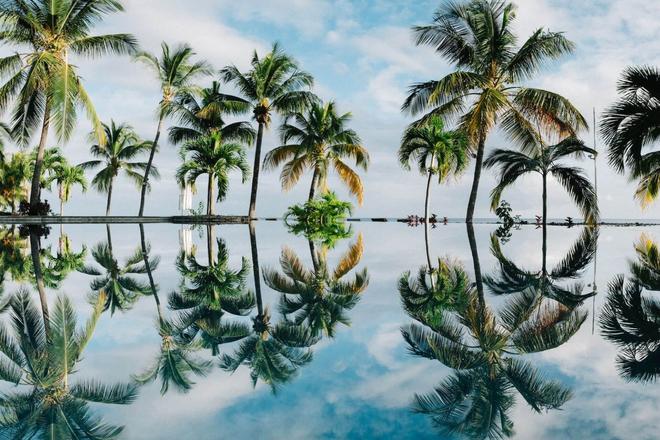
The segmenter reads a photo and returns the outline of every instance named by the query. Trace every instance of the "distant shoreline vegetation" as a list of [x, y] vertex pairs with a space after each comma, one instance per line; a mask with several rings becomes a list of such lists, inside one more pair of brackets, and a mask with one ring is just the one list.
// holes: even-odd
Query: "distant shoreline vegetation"
[[[252, 181], [247, 219], [258, 219], [257, 204], [260, 172], [279, 169], [283, 191], [289, 190], [311, 171], [308, 203], [331, 194], [327, 178], [333, 173], [361, 206], [365, 196], [361, 173], [370, 167], [370, 155], [360, 136], [350, 128], [351, 113], [340, 113], [334, 100], [323, 102], [314, 92], [314, 78], [276, 42], [267, 54], [253, 53], [249, 69], [243, 72], [231, 63], [217, 71], [188, 45], [162, 43], [160, 53], [144, 52], [135, 37], [126, 33], [98, 35], [93, 30], [109, 16], [125, 11], [123, 0], [91, 0], [86, 8], [71, 0], [9, 0], [0, 4], [1, 41], [13, 54], [0, 59], [0, 110], [9, 118], [0, 125], [0, 212], [17, 216], [49, 216], [55, 211], [40, 195], [44, 189], [57, 190], [60, 217], [76, 186], [106, 194], [106, 216], [110, 216], [115, 179], [130, 179], [141, 192], [137, 217], [145, 217], [148, 192], [160, 177], [157, 165], [164, 137], [177, 148], [182, 161], [175, 178], [188, 201], [200, 176], [207, 178], [205, 216], [216, 216], [216, 205], [228, 196], [230, 173], [240, 173], [243, 184]], [[498, 169], [498, 182], [491, 194], [491, 210], [496, 210], [502, 194], [524, 174], [538, 174], [543, 182], [541, 223], [546, 224], [551, 211], [547, 205], [548, 178], [554, 179], [567, 191], [588, 224], [599, 223], [597, 189], [581, 168], [559, 161], [563, 158], [596, 160], [597, 153], [579, 138], [590, 129], [585, 118], [566, 96], [526, 85], [542, 70], [545, 62], [572, 53], [576, 45], [562, 33], [540, 28], [523, 40], [514, 31], [517, 6], [504, 0], [467, 0], [456, 2], [441, 1], [429, 24], [412, 27], [415, 44], [432, 47], [452, 68], [448, 75], [412, 84], [401, 110], [415, 119], [402, 135], [398, 158], [405, 170], [414, 166], [427, 178], [423, 223], [431, 221], [430, 191], [433, 178], [442, 184], [461, 176], [474, 160], [474, 172], [465, 221], [472, 224], [483, 167]], [[635, 198], [645, 207], [655, 200], [660, 190], [660, 156], [652, 149], [659, 137], [660, 69], [652, 66], [635, 66], [625, 69], [618, 84], [619, 99], [603, 113], [600, 131], [607, 146], [608, 163], [617, 171], [638, 182]], [[128, 56], [149, 68], [160, 87], [153, 138], [144, 139], [131, 128], [130, 121], [102, 121], [76, 67], [68, 61], [71, 54], [92, 60], [104, 56]], [[70, 140], [82, 110], [91, 124], [89, 139], [90, 161], [71, 164], [61, 148]], [[508, 137], [510, 147], [489, 152], [488, 137], [497, 128]], [[264, 147], [263, 137], [278, 116], [281, 145]], [[15, 154], [4, 153], [10, 143], [20, 148]]]

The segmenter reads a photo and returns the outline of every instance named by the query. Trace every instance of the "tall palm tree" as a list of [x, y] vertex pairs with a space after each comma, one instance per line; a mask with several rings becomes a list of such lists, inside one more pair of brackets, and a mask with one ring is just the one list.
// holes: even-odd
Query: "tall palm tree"
[[178, 311], [176, 326], [190, 339], [199, 338], [203, 347], [211, 349], [213, 355], [218, 355], [218, 345], [237, 341], [249, 335], [250, 331], [248, 326], [240, 322], [226, 322], [222, 319], [227, 314], [238, 316], [246, 316], [255, 306], [254, 296], [246, 287], [246, 281], [249, 270], [249, 262], [243, 258], [240, 269], [234, 270], [229, 267], [229, 255], [225, 242], [221, 239], [217, 239], [218, 248], [216, 256], [209, 254], [209, 262], [206, 266], [197, 261], [196, 254], [186, 255], [182, 251], [177, 260], [177, 269], [182, 277], [180, 291], [171, 293], [169, 297], [169, 308]]
[[91, 297], [94, 302], [100, 296], [104, 297], [103, 311], [109, 310], [112, 315], [118, 310], [123, 312], [129, 310], [138, 301], [140, 297], [151, 293], [147, 284], [136, 278], [136, 275], [143, 275], [146, 271], [141, 250], [139, 248], [121, 265], [114, 255], [111, 242], [106, 243], [100, 243], [91, 250], [92, 257], [98, 266], [87, 265], [79, 269], [81, 273], [95, 277], [90, 283]]
[[524, 150], [535, 147], [545, 133], [561, 133], [562, 137], [571, 136], [588, 126], [584, 118], [567, 99], [555, 93], [521, 85], [535, 76], [545, 62], [571, 52], [574, 46], [563, 34], [537, 29], [521, 46], [512, 30], [515, 25], [516, 5], [503, 0], [471, 0], [464, 2], [445, 2], [435, 13], [432, 24], [413, 27], [416, 44], [432, 46], [442, 56], [455, 65], [455, 70], [442, 78], [412, 85], [402, 109], [414, 115], [429, 111], [418, 123], [422, 123], [434, 115], [445, 119], [461, 114], [458, 128], [466, 134], [471, 148], [476, 155], [475, 172], [466, 215], [466, 222], [472, 222], [478, 190], [486, 141], [490, 133], [497, 125]]
[[[432, 393], [415, 395], [414, 411], [432, 416], [435, 425], [443, 431], [452, 434], [461, 434], [471, 438], [499, 438], [513, 436], [514, 426], [508, 414], [515, 403], [515, 390], [535, 412], [560, 408], [571, 396], [570, 389], [558, 382], [546, 379], [522, 356], [556, 348], [569, 340], [579, 329], [586, 318], [586, 313], [576, 309], [569, 309], [559, 304], [538, 304], [530, 294], [510, 300], [495, 312], [485, 305], [480, 293], [470, 286], [461, 295], [467, 297], [467, 306], [446, 309], [440, 304], [433, 310], [426, 307], [409, 310], [411, 317], [419, 322], [403, 327], [402, 332], [412, 354], [438, 361], [455, 372], [438, 385]], [[467, 275], [463, 274], [454, 277], [450, 287], [463, 286]]]
[[608, 146], [609, 163], [617, 172], [622, 173], [628, 170], [631, 178], [639, 180], [635, 196], [645, 207], [657, 197], [660, 186], [660, 154], [656, 151], [645, 151], [656, 144], [660, 138], [660, 113], [657, 102], [660, 97], [660, 69], [652, 66], [635, 66], [625, 69], [617, 87], [620, 97], [613, 105], [604, 112], [600, 128], [604, 139]]
[[[246, 182], [250, 172], [246, 157], [245, 148], [240, 143], [229, 143], [224, 141], [221, 132], [216, 132], [186, 142], [181, 149], [181, 155], [184, 159], [184, 163], [177, 169], [177, 179], [181, 186], [188, 184], [193, 187], [197, 179], [202, 175], [208, 175], [207, 196], [207, 215], [211, 216], [215, 213], [213, 207], [216, 200], [221, 201], [225, 199], [229, 184], [229, 172], [236, 170], [240, 171], [242, 176], [242, 183]], [[214, 200], [214, 185], [217, 185], [218, 193]]]
[[585, 154], [597, 155], [596, 151], [586, 146], [583, 141], [576, 138], [566, 138], [557, 144], [548, 146], [540, 145], [535, 148], [528, 148], [526, 152], [520, 152], [511, 150], [497, 149], [491, 153], [484, 163], [485, 168], [499, 167], [499, 182], [491, 194], [491, 209], [495, 210], [499, 204], [503, 191], [509, 186], [513, 184], [521, 177], [531, 173], [541, 174], [543, 185], [542, 199], [543, 207], [543, 226], [547, 224], [547, 181], [548, 175], [555, 177], [568, 193], [581, 210], [586, 222], [590, 224], [597, 223], [599, 216], [599, 212], [597, 196], [593, 186], [585, 176], [582, 169], [562, 164], [561, 159], [574, 158], [581, 158]]
[[273, 169], [284, 163], [280, 178], [284, 190], [289, 190], [296, 184], [307, 169], [312, 169], [313, 173], [308, 200], [313, 200], [317, 189], [326, 194], [328, 189], [327, 181], [331, 166], [335, 170], [339, 177], [361, 205], [363, 201], [363, 184], [359, 176], [343, 159], [353, 159], [358, 167], [367, 170], [369, 163], [369, 154], [355, 131], [346, 127], [351, 118], [351, 113], [338, 114], [335, 103], [331, 101], [325, 104], [315, 102], [305, 113], [297, 112], [287, 116], [280, 130], [283, 145], [271, 150], [264, 158], [264, 169]]
[[227, 94], [222, 92], [220, 82], [214, 81], [210, 87], [203, 89], [197, 93], [189, 92], [182, 93], [177, 98], [174, 105], [174, 117], [180, 125], [169, 128], [169, 141], [176, 145], [190, 141], [217, 131], [221, 132], [224, 139], [249, 144], [253, 142], [255, 133], [249, 122], [245, 121], [240, 121], [227, 124], [224, 118], [228, 115], [234, 116], [246, 114], [250, 109], [250, 103], [242, 98]]
[[403, 136], [398, 154], [400, 164], [409, 171], [412, 162], [416, 163], [421, 174], [428, 176], [426, 189], [425, 204], [425, 218], [427, 222], [429, 217], [430, 189], [433, 176], [437, 175], [438, 183], [443, 184], [451, 177], [458, 177], [463, 173], [469, 164], [470, 158], [468, 150], [467, 139], [464, 134], [458, 131], [445, 131], [442, 119], [434, 115], [428, 122], [421, 126], [413, 125], [408, 128]]
[[[144, 178], [141, 172], [147, 168], [147, 163], [133, 161], [136, 157], [150, 149], [151, 144], [140, 140], [133, 128], [126, 124], [117, 124], [112, 120], [110, 125], [102, 124], [106, 139], [104, 144], [95, 144], [90, 147], [90, 153], [98, 159], [85, 162], [79, 165], [84, 169], [91, 169], [102, 167], [92, 181], [92, 185], [100, 192], [107, 192], [106, 217], [110, 214], [111, 203], [115, 178], [122, 172], [140, 188]], [[151, 167], [149, 172], [152, 177], [157, 178], [159, 174], [156, 167]]]
[[628, 264], [632, 276], [627, 282], [623, 276], [617, 276], [609, 285], [609, 295], [599, 318], [602, 336], [621, 347], [616, 360], [620, 375], [626, 380], [634, 382], [653, 382], [660, 373], [658, 361], [660, 354], [660, 305], [654, 295], [644, 294], [648, 292], [657, 293], [660, 289], [660, 251], [656, 243], [649, 236], [643, 235], [635, 245], [637, 259]]
[[135, 51], [136, 41], [130, 34], [92, 35], [92, 29], [108, 15], [124, 10], [121, 0], [94, 0], [84, 1], [62, 0], [6, 0], [0, 9], [1, 30], [5, 44], [29, 49], [0, 59], [4, 84], [0, 89], [0, 109], [5, 110], [13, 101], [12, 128], [16, 140], [27, 145], [36, 130], [41, 129], [30, 193], [30, 209], [34, 212], [40, 202], [40, 186], [42, 174], [42, 163], [51, 122], [60, 141], [67, 141], [74, 129], [79, 106], [85, 110], [100, 141], [104, 140], [101, 125], [93, 104], [84, 87], [75, 65], [69, 63], [69, 56], [96, 57], [111, 54], [127, 54]]
[[273, 113], [285, 114], [302, 111], [317, 98], [308, 90], [313, 84], [313, 79], [311, 75], [299, 69], [297, 62], [285, 53], [276, 42], [270, 52], [261, 59], [255, 50], [251, 62], [251, 70], [243, 73], [235, 66], [227, 66], [220, 71], [224, 80], [235, 85], [242, 95], [251, 105], [254, 118], [258, 125], [252, 180], [252, 185], [248, 217], [252, 219], [256, 218], [256, 203], [261, 161], [261, 153], [264, 129], [269, 127]]
[[132, 403], [137, 396], [137, 388], [131, 384], [106, 385], [96, 380], [87, 380], [72, 382], [86, 347], [91, 339], [102, 310], [104, 300], [101, 295], [95, 304], [92, 314], [84, 327], [78, 329], [76, 312], [69, 298], [63, 295], [58, 297], [50, 320], [50, 332], [46, 331], [47, 326], [39, 318], [39, 312], [27, 291], [20, 291], [11, 298], [9, 305], [11, 319], [7, 320], [2, 329], [3, 339], [0, 349], [4, 356], [1, 379], [18, 387], [4, 394], [0, 400], [0, 427], [5, 435], [15, 438], [43, 438], [76, 439], [83, 438], [106, 439], [118, 438], [124, 427], [105, 424], [101, 418], [93, 413], [90, 405], [99, 403], [123, 405]]
[[144, 175], [141, 185], [141, 194], [139, 216], [143, 216], [146, 194], [148, 188], [154, 156], [159, 146], [159, 141], [165, 118], [171, 115], [179, 106], [175, 105], [177, 100], [194, 93], [198, 90], [194, 82], [201, 77], [211, 74], [211, 66], [205, 61], [193, 61], [195, 53], [189, 45], [180, 45], [172, 49], [167, 43], [163, 42], [161, 46], [161, 54], [160, 58], [148, 52], [139, 52], [135, 58], [146, 65], [158, 79], [162, 95], [158, 110], [158, 124], [154, 140], [151, 144], [150, 155], [144, 171]]
[[304, 267], [299, 257], [289, 248], [284, 248], [280, 258], [281, 273], [272, 269], [266, 269], [263, 274], [264, 280], [269, 287], [282, 294], [280, 301], [280, 310], [287, 320], [295, 325], [305, 325], [314, 333], [334, 337], [337, 324], [350, 325], [350, 318], [345, 314], [357, 305], [361, 294], [368, 287], [369, 277], [366, 269], [356, 272], [351, 280], [342, 279], [356, 268], [361, 259], [363, 251], [362, 235], [357, 240], [340, 259], [335, 268], [331, 269], [327, 262], [327, 251], [326, 247], [316, 250], [310, 242], [313, 266], [311, 271]]
[[58, 188], [58, 195], [60, 202], [60, 216], [63, 216], [64, 204], [69, 201], [72, 188], [77, 185], [81, 187], [82, 191], [86, 192], [88, 188], [88, 184], [83, 167], [79, 165], [75, 166], [70, 165], [64, 160], [56, 169], [52, 177], [50, 177], [47, 186], [50, 186], [51, 183], [55, 183]]
[[151, 366], [141, 374], [133, 377], [140, 384], [146, 384], [154, 381], [159, 378], [161, 382], [161, 394], [166, 394], [172, 384], [178, 391], [188, 392], [194, 384], [190, 376], [195, 375], [203, 376], [208, 373], [212, 365], [210, 361], [199, 359], [193, 355], [202, 346], [181, 335], [180, 329], [164, 316], [158, 292], [158, 287], [154, 281], [153, 272], [158, 267], [159, 259], [150, 257], [150, 246], [146, 240], [143, 224], [140, 224], [141, 254], [145, 271], [148, 277], [149, 289], [155, 303], [157, 314], [157, 327], [161, 342], [159, 353]]

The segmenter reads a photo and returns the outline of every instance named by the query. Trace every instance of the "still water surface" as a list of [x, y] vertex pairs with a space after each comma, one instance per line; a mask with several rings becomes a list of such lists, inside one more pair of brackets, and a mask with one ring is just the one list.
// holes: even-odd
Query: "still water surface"
[[[83, 439], [87, 428], [100, 437], [139, 439], [480, 438], [656, 438], [660, 393], [654, 379], [660, 371], [660, 303], [654, 302], [660, 283], [660, 259], [651, 240], [660, 238], [660, 228], [603, 227], [598, 231], [549, 227], [544, 253], [542, 231], [530, 225], [514, 232], [506, 244], [494, 237], [496, 225], [475, 225], [472, 246], [465, 225], [449, 224], [429, 231], [429, 256], [438, 276], [422, 285], [415, 280], [428, 264], [423, 229], [392, 223], [353, 223], [351, 236], [328, 248], [289, 233], [280, 223], [259, 222], [254, 237], [261, 276], [256, 290], [248, 225], [205, 227], [187, 231], [176, 225], [145, 225], [143, 237], [137, 225], [100, 225], [53, 227], [48, 237], [40, 239], [40, 264], [48, 303], [50, 343], [43, 343], [43, 318], [29, 244], [10, 228], [0, 229], [0, 267], [3, 283], [2, 351], [13, 356], [17, 364], [1, 356], [3, 436], [27, 438], [50, 427], [64, 439], [69, 425]], [[98, 320], [84, 332], [85, 324], [94, 318], [95, 304]], [[482, 276], [475, 276], [475, 256]]]

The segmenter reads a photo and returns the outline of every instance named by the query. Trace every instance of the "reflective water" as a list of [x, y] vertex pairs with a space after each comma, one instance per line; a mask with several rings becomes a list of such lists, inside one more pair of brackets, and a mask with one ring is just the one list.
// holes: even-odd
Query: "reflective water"
[[[475, 225], [471, 235], [465, 225], [451, 224], [430, 230], [427, 256], [424, 229], [393, 223], [354, 223], [351, 237], [337, 241], [332, 248], [289, 234], [280, 223], [259, 222], [251, 232], [247, 225], [186, 228], [175, 225], [98, 225], [53, 227], [47, 238], [21, 237], [17, 228], [0, 228], [0, 274], [3, 280], [0, 377], [3, 381], [0, 405], [3, 438], [39, 438], [47, 433], [55, 438], [203, 439], [414, 438], [656, 438], [660, 393], [653, 380], [660, 371], [660, 303], [654, 300], [660, 287], [660, 256], [652, 241], [660, 228], [548, 228], [544, 247], [543, 231], [530, 225], [514, 232], [506, 243], [496, 238], [494, 225]], [[261, 274], [256, 287], [252, 268], [258, 265]]]

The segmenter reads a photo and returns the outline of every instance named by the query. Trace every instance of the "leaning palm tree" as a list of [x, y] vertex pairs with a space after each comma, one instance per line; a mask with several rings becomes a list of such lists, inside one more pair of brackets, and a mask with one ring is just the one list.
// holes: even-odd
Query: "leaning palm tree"
[[331, 337], [335, 335], [337, 324], [350, 325], [350, 318], [345, 314], [357, 305], [361, 294], [368, 288], [369, 277], [366, 269], [355, 272], [353, 278], [346, 280], [342, 279], [356, 268], [361, 259], [363, 251], [363, 241], [361, 235], [358, 240], [352, 244], [333, 269], [327, 264], [327, 248], [315, 250], [310, 242], [310, 250], [312, 254], [313, 269], [309, 270], [305, 268], [300, 259], [290, 248], [284, 248], [280, 258], [282, 273], [271, 269], [264, 270], [263, 278], [269, 287], [282, 294], [280, 298], [280, 310], [287, 320], [295, 325], [305, 325], [315, 334], [322, 334]]
[[[223, 319], [225, 315], [244, 316], [248, 315], [255, 305], [254, 296], [246, 287], [246, 281], [249, 270], [249, 262], [243, 258], [240, 269], [236, 270], [229, 267], [229, 255], [225, 242], [218, 238], [217, 243], [217, 255], [209, 254], [209, 265], [204, 265], [198, 261], [194, 252], [188, 256], [182, 252], [177, 259], [176, 266], [182, 278], [180, 290], [169, 295], [169, 307], [178, 312], [175, 325], [190, 339], [198, 338], [204, 348], [209, 348], [214, 356], [219, 354], [219, 345], [237, 341], [249, 335], [250, 331], [249, 326], [237, 321], [227, 322]], [[211, 253], [213, 246], [209, 246]]]
[[[246, 158], [245, 148], [241, 144], [225, 142], [220, 132], [215, 132], [184, 143], [180, 153], [185, 162], [177, 169], [177, 180], [181, 186], [188, 184], [194, 188], [195, 183], [201, 175], [208, 174], [207, 197], [207, 215], [212, 216], [214, 212], [214, 202], [224, 200], [227, 194], [229, 183], [229, 172], [236, 170], [241, 172], [242, 182], [245, 183], [249, 175], [250, 170]], [[218, 192], [217, 197], [214, 198], [214, 185], [217, 185]]]
[[463, 133], [456, 131], [445, 131], [442, 119], [434, 115], [428, 122], [421, 126], [417, 125], [410, 126], [404, 134], [398, 154], [400, 164], [409, 171], [412, 162], [417, 163], [420, 173], [428, 176], [426, 189], [424, 218], [427, 223], [429, 218], [430, 188], [433, 176], [437, 175], [438, 183], [443, 184], [451, 177], [458, 177], [464, 172], [470, 162], [467, 143], [467, 139]]
[[[90, 153], [98, 159], [85, 162], [79, 165], [84, 169], [91, 169], [102, 167], [92, 181], [92, 185], [100, 192], [107, 192], [106, 217], [110, 214], [111, 203], [115, 179], [121, 171], [138, 186], [142, 187], [144, 177], [141, 172], [147, 168], [147, 163], [134, 161], [136, 157], [150, 149], [151, 144], [140, 140], [133, 128], [126, 124], [117, 124], [113, 120], [109, 125], [103, 124], [106, 142], [101, 144], [95, 144], [90, 147]], [[159, 174], [156, 167], [151, 167], [149, 172], [151, 177], [158, 178]]]
[[143, 216], [146, 195], [151, 175], [151, 170], [155, 154], [159, 146], [159, 141], [165, 118], [173, 114], [178, 106], [174, 105], [182, 96], [195, 93], [198, 89], [194, 82], [201, 77], [211, 74], [211, 66], [206, 61], [193, 61], [195, 53], [189, 45], [181, 45], [171, 49], [167, 43], [163, 42], [161, 46], [162, 53], [160, 58], [150, 53], [140, 52], [135, 59], [144, 63], [155, 75], [158, 79], [162, 94], [158, 109], [158, 124], [154, 140], [151, 144], [149, 159], [144, 170], [144, 175], [141, 185], [141, 194], [139, 216]]
[[[512, 436], [515, 428], [508, 414], [515, 403], [515, 390], [535, 412], [560, 408], [571, 396], [570, 389], [557, 382], [546, 379], [528, 362], [522, 359], [524, 355], [541, 352], [561, 346], [577, 332], [586, 318], [586, 313], [576, 309], [569, 309], [557, 303], [538, 303], [533, 295], [526, 295], [507, 301], [496, 313], [485, 305], [480, 293], [469, 285], [462, 294], [468, 298], [466, 307], [445, 309], [441, 304], [433, 311], [425, 307], [411, 310], [411, 317], [419, 322], [403, 327], [402, 332], [412, 354], [437, 361], [455, 371], [429, 394], [414, 396], [414, 411], [432, 416], [435, 425], [444, 433], [464, 435], [471, 438], [499, 438]], [[460, 275], [455, 280], [464, 280], [468, 275]], [[451, 285], [463, 285], [461, 281]]]
[[283, 52], [278, 44], [274, 44], [271, 51], [261, 59], [255, 51], [251, 61], [251, 70], [243, 73], [235, 66], [227, 66], [220, 71], [224, 80], [235, 85], [242, 95], [251, 105], [254, 118], [258, 125], [252, 180], [252, 185], [248, 217], [252, 219], [256, 218], [256, 205], [261, 159], [261, 153], [264, 129], [269, 127], [273, 113], [285, 114], [302, 111], [317, 98], [308, 90], [313, 84], [313, 79], [311, 75], [299, 69], [297, 62], [292, 58]]
[[94, 303], [99, 296], [104, 296], [103, 311], [109, 310], [112, 315], [118, 310], [123, 312], [129, 310], [142, 296], [151, 294], [147, 284], [136, 278], [136, 275], [142, 275], [147, 271], [144, 265], [141, 250], [137, 249], [132, 256], [127, 259], [123, 265], [118, 262], [113, 253], [111, 243], [100, 243], [91, 250], [92, 257], [98, 266], [87, 265], [79, 269], [81, 273], [95, 277], [90, 284], [91, 293], [90, 298]]
[[582, 169], [562, 164], [561, 159], [580, 158], [586, 154], [597, 155], [596, 151], [586, 146], [583, 141], [571, 137], [563, 140], [557, 144], [548, 146], [541, 144], [534, 148], [529, 147], [525, 153], [511, 150], [495, 149], [483, 164], [487, 168], [498, 167], [500, 172], [499, 182], [491, 194], [491, 209], [495, 210], [499, 204], [503, 190], [512, 185], [520, 178], [531, 173], [537, 173], [541, 175], [543, 184], [542, 201], [543, 207], [543, 226], [547, 224], [547, 179], [549, 175], [553, 176], [565, 189], [582, 212], [586, 223], [592, 224], [598, 222], [599, 214], [597, 196], [593, 186], [585, 176]]
[[458, 128], [467, 135], [470, 147], [476, 155], [475, 172], [466, 215], [466, 222], [472, 222], [478, 190], [486, 141], [489, 134], [497, 125], [516, 143], [525, 150], [536, 146], [544, 133], [560, 133], [563, 137], [572, 136], [588, 125], [577, 109], [565, 98], [549, 91], [522, 86], [523, 82], [534, 77], [547, 60], [555, 59], [572, 51], [574, 46], [563, 34], [538, 29], [521, 46], [512, 30], [515, 25], [516, 5], [502, 0], [471, 0], [464, 2], [446, 2], [435, 12], [433, 24], [413, 27], [417, 45], [430, 45], [441, 55], [454, 64], [455, 70], [441, 79], [414, 84], [402, 108], [413, 115], [428, 112], [418, 123], [423, 123], [434, 115], [446, 119], [461, 114]]
[[55, 170], [53, 175], [47, 183], [47, 187], [54, 182], [57, 186], [58, 190], [58, 195], [60, 202], [60, 216], [63, 216], [64, 204], [68, 202], [70, 198], [72, 189], [76, 185], [81, 187], [82, 191], [86, 192], [88, 187], [88, 183], [84, 173], [84, 169], [81, 165], [74, 166], [70, 165], [64, 160]]
[[176, 145], [191, 141], [217, 131], [221, 132], [224, 139], [249, 144], [253, 142], [255, 133], [249, 122], [242, 121], [227, 123], [226, 116], [236, 116], [246, 114], [250, 109], [249, 102], [239, 97], [223, 93], [220, 82], [214, 81], [210, 87], [203, 89], [197, 93], [189, 92], [182, 92], [177, 98], [174, 104], [173, 116], [179, 125], [169, 128], [169, 140]]
[[180, 392], [188, 392], [194, 384], [191, 375], [205, 376], [213, 364], [209, 361], [200, 359], [195, 356], [195, 352], [202, 348], [200, 344], [182, 335], [179, 328], [164, 316], [158, 292], [158, 287], [154, 281], [153, 272], [158, 267], [159, 259], [150, 257], [150, 246], [145, 239], [144, 227], [140, 223], [141, 255], [143, 259], [143, 266], [148, 277], [149, 291], [154, 299], [157, 315], [156, 324], [161, 341], [160, 349], [153, 364], [142, 373], [133, 377], [140, 384], [144, 385], [160, 379], [161, 385], [160, 391], [163, 395], [167, 393], [171, 384]]
[[91, 405], [102, 403], [124, 405], [132, 403], [137, 395], [137, 388], [131, 384], [106, 385], [96, 380], [83, 380], [72, 383], [85, 349], [91, 339], [102, 310], [104, 299], [100, 296], [94, 306], [92, 314], [84, 327], [77, 328], [77, 318], [73, 305], [67, 296], [62, 295], [58, 297], [48, 325], [41, 321], [39, 311], [30, 298], [29, 291], [20, 291], [12, 297], [9, 303], [10, 317], [2, 327], [3, 340], [0, 349], [4, 356], [1, 379], [17, 387], [4, 393], [0, 401], [0, 427], [4, 435], [11, 438], [104, 439], [118, 438], [124, 427], [105, 424], [101, 418], [93, 413]]
[[613, 105], [604, 112], [600, 128], [604, 139], [609, 148], [608, 155], [610, 164], [617, 172], [622, 173], [628, 170], [631, 178], [639, 180], [635, 196], [645, 207], [657, 197], [660, 186], [660, 165], [658, 151], [647, 151], [659, 141], [660, 125], [660, 112], [657, 103], [660, 98], [660, 68], [649, 66], [628, 67], [624, 72], [617, 86], [620, 97]]
[[344, 158], [355, 160], [355, 165], [367, 171], [369, 163], [369, 154], [355, 131], [346, 127], [351, 117], [351, 113], [339, 114], [333, 101], [325, 104], [314, 102], [306, 113], [298, 112], [287, 116], [281, 128], [281, 140], [283, 145], [271, 150], [264, 159], [264, 169], [273, 169], [284, 163], [280, 178], [284, 190], [289, 190], [296, 184], [307, 169], [312, 169], [313, 173], [308, 200], [312, 200], [319, 189], [323, 194], [328, 192], [327, 180], [332, 166], [340, 179], [348, 188], [351, 194], [355, 196], [361, 205], [363, 201], [363, 184], [361, 178], [349, 165], [344, 162]]
[[4, 44], [29, 49], [25, 52], [18, 52], [0, 59], [2, 77], [6, 80], [0, 91], [0, 110], [6, 110], [13, 101], [12, 128], [16, 140], [26, 146], [37, 129], [41, 129], [30, 193], [30, 209], [34, 212], [40, 202], [40, 186], [42, 174], [42, 162], [50, 128], [53, 124], [58, 138], [64, 142], [69, 139], [74, 129], [79, 106], [85, 110], [100, 141], [104, 139], [100, 121], [75, 65], [69, 63], [69, 56], [95, 57], [110, 54], [126, 54], [135, 51], [136, 40], [129, 34], [91, 35], [93, 27], [108, 15], [124, 10], [121, 0], [93, 0], [85, 1], [59, 0], [8, 0], [3, 2], [0, 11], [1, 30]]

